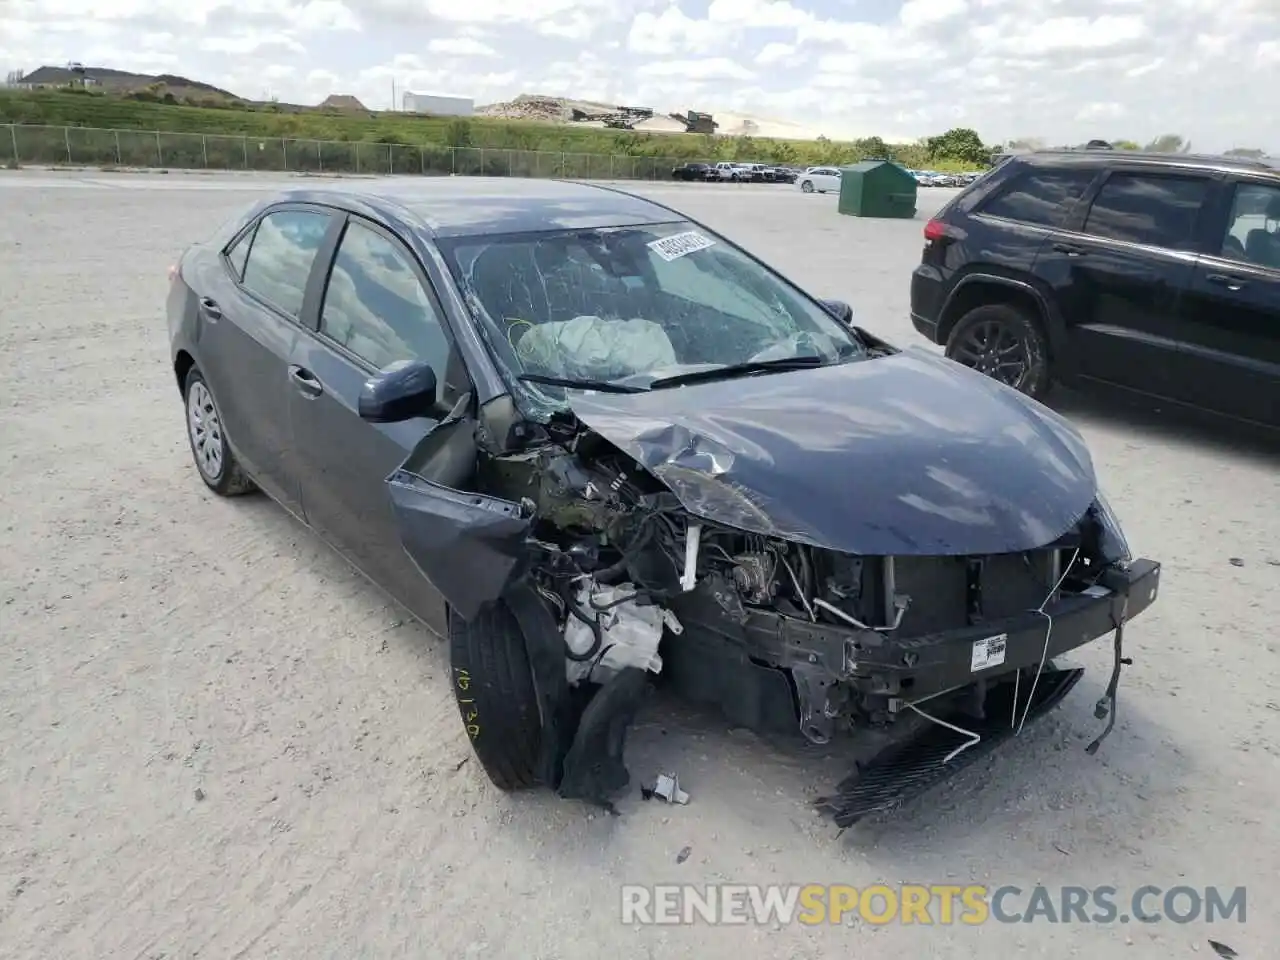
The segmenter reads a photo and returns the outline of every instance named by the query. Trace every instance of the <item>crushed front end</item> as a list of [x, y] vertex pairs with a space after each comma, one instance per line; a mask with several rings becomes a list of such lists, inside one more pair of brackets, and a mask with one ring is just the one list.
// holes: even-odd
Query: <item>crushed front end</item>
[[[819, 745], [866, 728], [896, 729], [923, 718], [985, 751], [1062, 697], [1075, 679], [1057, 670], [1052, 658], [1113, 632], [1151, 605], [1157, 594], [1159, 564], [1133, 557], [1105, 500], [1097, 497], [1063, 535], [1035, 549], [972, 555], [857, 555], [707, 519], [714, 511], [674, 494], [672, 481], [569, 413], [526, 433], [499, 455], [482, 454], [469, 493], [420, 500], [421, 483], [404, 470], [390, 481], [410, 552], [460, 616], [469, 619], [487, 603], [506, 603], [525, 634], [542, 716], [542, 780], [564, 795], [604, 804], [630, 781], [622, 757], [626, 730], [652, 680], [669, 684], [688, 699], [717, 706], [730, 721], [764, 733], [798, 734]], [[825, 805], [841, 823], [901, 801], [912, 783], [921, 789], [965, 751], [944, 737], [910, 763], [893, 754], [903, 789], [847, 781]]]

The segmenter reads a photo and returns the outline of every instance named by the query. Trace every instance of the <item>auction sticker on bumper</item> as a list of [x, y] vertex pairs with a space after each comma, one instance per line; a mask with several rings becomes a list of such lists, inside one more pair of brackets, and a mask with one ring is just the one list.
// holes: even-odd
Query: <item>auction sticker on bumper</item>
[[715, 241], [696, 231], [689, 231], [672, 235], [647, 243], [648, 247], [664, 260], [669, 262], [692, 253], [705, 249], [714, 245]]
[[973, 645], [971, 655], [971, 673], [1003, 664], [1006, 656], [1007, 634], [999, 634], [976, 641]]

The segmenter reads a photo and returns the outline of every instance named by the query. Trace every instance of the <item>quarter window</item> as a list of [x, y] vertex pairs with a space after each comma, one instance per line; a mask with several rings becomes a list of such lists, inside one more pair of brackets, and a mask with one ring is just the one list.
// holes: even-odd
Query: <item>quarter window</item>
[[1280, 188], [1259, 184], [1239, 184], [1235, 189], [1231, 213], [1221, 248], [1221, 255], [1226, 258], [1272, 268], [1280, 269]]
[[328, 229], [330, 216], [316, 211], [292, 210], [278, 210], [263, 217], [256, 230], [243, 273], [243, 286], [295, 319], [301, 314], [306, 285], [319, 247]]
[[243, 279], [246, 261], [255, 230], [251, 229], [243, 234], [230, 249], [226, 251], [226, 256], [233, 272], [234, 277], [238, 282]]
[[1037, 170], [1033, 169], [1014, 179], [1010, 186], [993, 198], [981, 211], [986, 214], [1038, 226], [1057, 227], [1065, 221], [1074, 204], [1083, 194], [1093, 180], [1096, 172], [1086, 169], [1056, 170]]
[[1084, 225], [1084, 232], [1092, 236], [1177, 249], [1186, 249], [1191, 247], [1197, 215], [1208, 191], [1209, 180], [1199, 178], [1118, 173], [1109, 177], [1094, 200]]
[[424, 288], [408, 252], [382, 234], [352, 219], [348, 224], [338, 250], [326, 292], [319, 331], [378, 370], [403, 360], [426, 360], [444, 382], [451, 350], [442, 320]]

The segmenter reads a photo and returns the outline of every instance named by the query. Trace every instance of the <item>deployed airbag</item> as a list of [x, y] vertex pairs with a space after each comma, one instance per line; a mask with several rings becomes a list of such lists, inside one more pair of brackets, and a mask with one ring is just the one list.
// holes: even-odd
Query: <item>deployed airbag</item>
[[549, 322], [530, 326], [516, 342], [516, 352], [527, 371], [549, 376], [577, 379], [614, 379], [673, 366], [676, 362], [674, 347], [662, 326], [644, 319], [607, 320], [597, 316], [579, 316], [567, 321]]

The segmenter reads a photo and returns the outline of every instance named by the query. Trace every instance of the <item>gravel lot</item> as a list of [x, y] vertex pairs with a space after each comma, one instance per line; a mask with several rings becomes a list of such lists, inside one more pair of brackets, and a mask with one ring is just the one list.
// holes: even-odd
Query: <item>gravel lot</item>
[[[0, 637], [0, 955], [16, 957], [660, 957], [1153, 957], [1210, 955], [1209, 936], [1253, 960], [1276, 955], [1280, 776], [1280, 644], [1272, 629], [1280, 604], [1280, 471], [1261, 441], [1076, 396], [1059, 402], [1085, 431], [1106, 487], [1137, 551], [1165, 562], [1162, 600], [1128, 631], [1134, 666], [1124, 675], [1118, 729], [1095, 758], [1084, 753], [1111, 658], [1105, 642], [1081, 652], [1089, 674], [1062, 708], [1018, 743], [896, 814], [840, 834], [807, 807], [834, 770], [784, 754], [701, 713], [650, 711], [633, 734], [628, 763], [638, 779], [672, 767], [693, 797], [687, 808], [625, 800], [616, 819], [537, 793], [509, 798], [492, 789], [470, 754], [447, 683], [445, 649], [265, 498], [219, 501], [205, 491], [190, 463], [163, 323], [166, 268], [178, 251], [280, 180], [239, 176], [0, 173]], [[1247, 924], [1061, 925], [632, 928], [619, 923], [619, 884], [673, 881], [1054, 884], [1249, 886]], [[907, 319], [907, 275], [919, 252], [921, 223], [840, 219], [833, 199], [780, 188], [657, 185], [648, 189], [745, 243], [820, 295], [849, 299], [865, 326], [904, 344], [917, 341]], [[942, 192], [921, 192], [926, 211], [941, 203]]]

